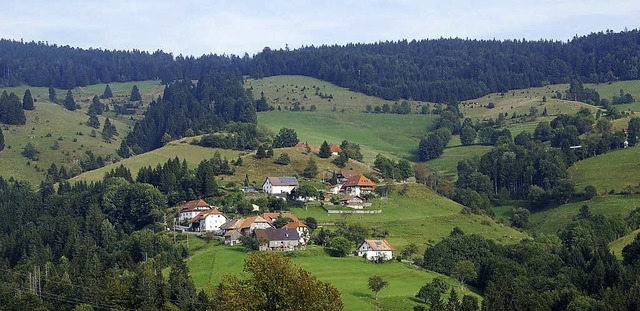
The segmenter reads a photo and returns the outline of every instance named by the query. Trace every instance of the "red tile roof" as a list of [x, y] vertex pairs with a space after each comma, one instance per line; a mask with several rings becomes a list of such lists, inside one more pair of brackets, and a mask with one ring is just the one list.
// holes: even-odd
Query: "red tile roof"
[[377, 185], [369, 179], [363, 175], [358, 175], [350, 178], [343, 184], [343, 188], [346, 187], [353, 187], [357, 186], [362, 187], [374, 187]]
[[299, 221], [299, 220], [296, 216], [289, 212], [277, 213], [273, 212], [275, 213], [264, 213], [262, 214], [262, 218], [266, 219], [269, 223], [273, 223], [276, 219], [280, 217], [280, 216], [289, 218], [293, 220], [294, 221]]
[[342, 152], [342, 150], [340, 146], [336, 144], [330, 144], [330, 151], [333, 153], [338, 153]]
[[299, 227], [307, 227], [305, 224], [299, 221], [294, 221], [292, 222], [291, 222], [282, 227], [282, 229], [287, 229], [289, 230], [296, 229]]
[[219, 214], [224, 216], [222, 212], [217, 209], [209, 209], [211, 210], [203, 211], [201, 212], [189, 221], [189, 223], [192, 223], [196, 221], [199, 221], [205, 218], [210, 215], [212, 215]]
[[208, 203], [201, 199], [199, 200], [194, 200], [186, 202], [180, 210], [180, 212], [184, 212], [196, 210], [200, 208], [212, 208], [212, 206], [208, 204]]
[[342, 175], [343, 177], [348, 179], [354, 176], [360, 175], [360, 173], [355, 170], [346, 169], [342, 169], [338, 171], [338, 174]]

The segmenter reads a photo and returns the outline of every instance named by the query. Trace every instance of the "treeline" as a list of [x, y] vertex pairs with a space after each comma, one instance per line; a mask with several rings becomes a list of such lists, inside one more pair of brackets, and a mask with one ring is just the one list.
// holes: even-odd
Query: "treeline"
[[134, 128], [123, 141], [118, 151], [121, 156], [126, 157], [158, 148], [173, 139], [207, 133], [222, 129], [229, 122], [256, 123], [257, 119], [255, 105], [251, 93], [243, 89], [241, 76], [232, 74], [217, 74], [201, 78], [195, 86], [190, 80], [174, 81], [165, 88], [162, 98], [152, 101], [143, 119], [137, 122]]
[[483, 293], [482, 310], [637, 310], [640, 303], [638, 272], [640, 268], [640, 242], [638, 238], [623, 250], [623, 262], [618, 261], [608, 247], [608, 243], [629, 232], [638, 228], [638, 210], [634, 211], [624, 221], [591, 214], [587, 205], [583, 207], [572, 223], [559, 230], [558, 239], [540, 238], [525, 240], [515, 245], [502, 245], [477, 235], [466, 235], [457, 228], [447, 237], [425, 251], [421, 265], [427, 269], [452, 276], [472, 285]]
[[66, 89], [90, 84], [155, 79], [160, 79], [166, 83], [177, 79], [193, 80], [214, 72], [232, 72], [259, 78], [269, 76], [288, 74], [311, 76], [370, 95], [392, 100], [401, 98], [437, 102], [452, 102], [481, 97], [489, 93], [557, 83], [569, 83], [573, 78], [586, 82], [640, 79], [640, 33], [637, 29], [618, 33], [610, 31], [595, 33], [574, 38], [568, 42], [553, 41], [444, 39], [387, 41], [370, 44], [353, 44], [299, 48], [295, 50], [273, 50], [267, 47], [251, 58], [246, 54], [241, 58], [237, 56], [204, 55], [198, 58], [177, 56], [162, 52], [89, 50], [31, 42], [27, 43], [0, 39], [0, 84], [11, 85], [26, 84], [36, 86], [53, 86]]

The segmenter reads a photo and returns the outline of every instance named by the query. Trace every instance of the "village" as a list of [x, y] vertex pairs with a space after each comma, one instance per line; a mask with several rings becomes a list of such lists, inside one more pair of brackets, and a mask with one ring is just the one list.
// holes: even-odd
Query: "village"
[[[180, 205], [175, 221], [183, 226], [183, 232], [201, 235], [209, 235], [224, 241], [224, 245], [234, 246], [238, 244], [254, 242], [258, 251], [288, 251], [303, 250], [310, 243], [312, 230], [305, 222], [288, 211], [261, 212], [260, 207], [254, 204], [252, 216], [236, 218], [227, 215], [216, 206], [209, 204], [201, 199], [188, 201]], [[287, 176], [276, 177], [272, 176], [266, 177], [260, 189], [244, 189], [249, 193], [275, 197], [285, 201], [292, 200], [307, 202], [312, 201], [320, 201], [323, 206], [334, 206], [341, 209], [326, 209], [328, 213], [376, 213], [382, 211], [368, 209], [373, 205], [367, 202], [369, 198], [373, 197], [376, 183], [354, 169], [342, 169], [335, 173], [338, 184], [328, 186], [326, 190], [319, 191], [317, 196], [304, 196], [297, 194], [300, 184], [297, 177]], [[364, 239], [351, 255], [365, 258], [377, 262], [393, 259], [394, 248], [385, 240], [376, 240]], [[332, 145], [332, 155], [337, 155], [340, 151], [338, 145]], [[309, 148], [309, 143], [303, 143], [300, 147]]]

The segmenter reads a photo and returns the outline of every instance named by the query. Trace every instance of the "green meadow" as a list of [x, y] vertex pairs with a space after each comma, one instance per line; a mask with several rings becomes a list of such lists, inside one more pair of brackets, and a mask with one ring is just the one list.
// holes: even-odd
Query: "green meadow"
[[629, 244], [634, 241], [640, 232], [640, 229], [638, 229], [610, 243], [609, 246], [610, 249], [618, 259], [622, 260], [623, 258], [622, 253], [622, 249]]
[[619, 192], [628, 187], [636, 187], [640, 185], [640, 177], [637, 173], [640, 168], [640, 148], [633, 147], [614, 151], [577, 162], [568, 169], [569, 175], [577, 190], [583, 190], [586, 185], [594, 185], [599, 193], [607, 193], [611, 190]]

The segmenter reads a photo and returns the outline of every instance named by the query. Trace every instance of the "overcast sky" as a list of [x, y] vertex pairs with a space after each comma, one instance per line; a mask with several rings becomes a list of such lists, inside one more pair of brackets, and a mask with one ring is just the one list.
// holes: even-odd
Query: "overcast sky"
[[52, 44], [109, 49], [154, 51], [160, 49], [175, 55], [230, 54], [242, 55], [246, 52], [253, 55], [267, 46], [273, 49], [283, 48], [287, 45], [292, 49], [306, 45], [341, 44], [352, 42], [373, 42], [390, 40], [450, 37], [485, 39], [544, 39], [566, 40], [578, 35], [610, 29], [615, 31], [640, 28], [640, 3], [636, 0], [571, 0], [549, 1], [545, 0], [525, 1], [464, 0], [430, 1], [411, 0], [331, 1], [177, 0], [173, 1], [157, 0], [65, 0], [55, 1], [9, 0], [0, 7], [0, 38], [30, 41], [47, 41]]

